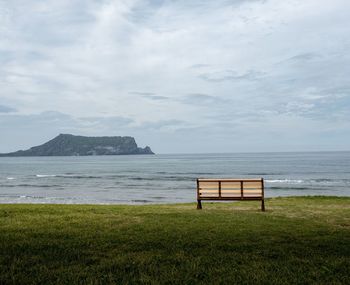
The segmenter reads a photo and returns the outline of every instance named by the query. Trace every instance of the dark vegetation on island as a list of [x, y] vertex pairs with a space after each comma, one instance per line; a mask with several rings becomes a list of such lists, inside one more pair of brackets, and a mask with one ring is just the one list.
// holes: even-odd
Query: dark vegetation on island
[[0, 154], [0, 156], [12, 157], [21, 156], [80, 156], [103, 155], [118, 155], [141, 154], [154, 154], [148, 145], [144, 148], [138, 147], [134, 138], [129, 136], [97, 137], [76, 136], [69, 134], [61, 134], [53, 139], [41, 145], [33, 147], [27, 150], [21, 150], [14, 152], [4, 154]]
[[196, 204], [127, 206], [121, 205], [0, 205], [0, 284], [277, 284], [350, 284], [350, 198], [334, 197], [267, 198], [265, 212], [260, 211], [258, 202], [206, 203], [202, 211], [196, 210]]

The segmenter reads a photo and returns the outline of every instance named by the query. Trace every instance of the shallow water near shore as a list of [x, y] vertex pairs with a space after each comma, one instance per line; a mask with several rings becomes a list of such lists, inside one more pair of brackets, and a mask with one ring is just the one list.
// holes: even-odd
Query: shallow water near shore
[[79, 204], [133, 204], [156, 203], [178, 203], [195, 201], [196, 178], [206, 177], [253, 178], [265, 178], [265, 197], [287, 196], [318, 195], [350, 196], [350, 152], [295, 152], [293, 153], [264, 153], [198, 154], [147, 155], [71, 157], [24, 157], [0, 158], [0, 203], [56, 203]]

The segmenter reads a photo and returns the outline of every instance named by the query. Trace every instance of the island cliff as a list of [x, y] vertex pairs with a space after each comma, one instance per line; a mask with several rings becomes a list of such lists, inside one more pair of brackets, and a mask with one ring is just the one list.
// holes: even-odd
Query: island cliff
[[103, 155], [117, 155], [140, 154], [154, 154], [148, 145], [144, 148], [138, 147], [133, 137], [126, 136], [124, 137], [119, 136], [109, 137], [93, 137], [77, 136], [69, 134], [61, 134], [53, 139], [41, 145], [33, 147], [27, 150], [20, 150], [15, 152], [0, 154], [0, 156], [43, 156], [80, 156]]

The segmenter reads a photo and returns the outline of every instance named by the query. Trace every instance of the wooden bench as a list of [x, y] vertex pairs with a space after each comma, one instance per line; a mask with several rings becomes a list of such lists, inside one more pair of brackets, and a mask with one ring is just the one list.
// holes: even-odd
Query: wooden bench
[[264, 197], [264, 182], [263, 177], [259, 179], [197, 179], [197, 209], [202, 209], [202, 205], [201, 201], [208, 200], [230, 201], [233, 200], [256, 200], [261, 201], [261, 210], [265, 212]]

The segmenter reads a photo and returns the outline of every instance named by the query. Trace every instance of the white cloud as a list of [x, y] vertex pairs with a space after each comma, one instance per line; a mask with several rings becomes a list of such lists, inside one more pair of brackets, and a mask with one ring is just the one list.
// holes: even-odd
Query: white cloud
[[[305, 137], [299, 136], [297, 149], [310, 149], [314, 143], [324, 140], [324, 149], [337, 149], [345, 147], [340, 143], [327, 144], [329, 132], [335, 133], [339, 141], [344, 141], [349, 121], [350, 87], [347, 76], [350, 71], [349, 41], [350, 25], [350, 3], [345, 0], [323, 1], [280, 0], [252, 1], [245, 0], [227, 1], [125, 1], [119, 0], [91, 1], [44, 1], [24, 0], [0, 1], [0, 105], [10, 106], [18, 111], [17, 119], [25, 124], [38, 124], [27, 120], [28, 116], [38, 116], [49, 109], [68, 115], [73, 126], [71, 131], [94, 135], [103, 131], [107, 136], [111, 131], [115, 118], [124, 118], [125, 123], [120, 130], [126, 135], [134, 135], [147, 145], [153, 143], [161, 152], [212, 151], [219, 145], [222, 151], [252, 151], [269, 149], [271, 145], [270, 128], [281, 142], [276, 149], [284, 150], [293, 149], [292, 145], [281, 139], [303, 128]], [[236, 140], [237, 132], [248, 139], [250, 131], [257, 133], [265, 143], [244, 144]], [[61, 122], [47, 129], [45, 137], [57, 132], [67, 121], [57, 118]], [[12, 132], [11, 121], [2, 130], [8, 138]], [[310, 135], [316, 127], [321, 132], [313, 139]], [[206, 132], [209, 128], [211, 135], [209, 140]], [[324, 126], [328, 129], [322, 138]], [[2, 143], [0, 150], [8, 147]], [[34, 131], [32, 137], [38, 136]], [[90, 120], [80, 118], [96, 118]]]

